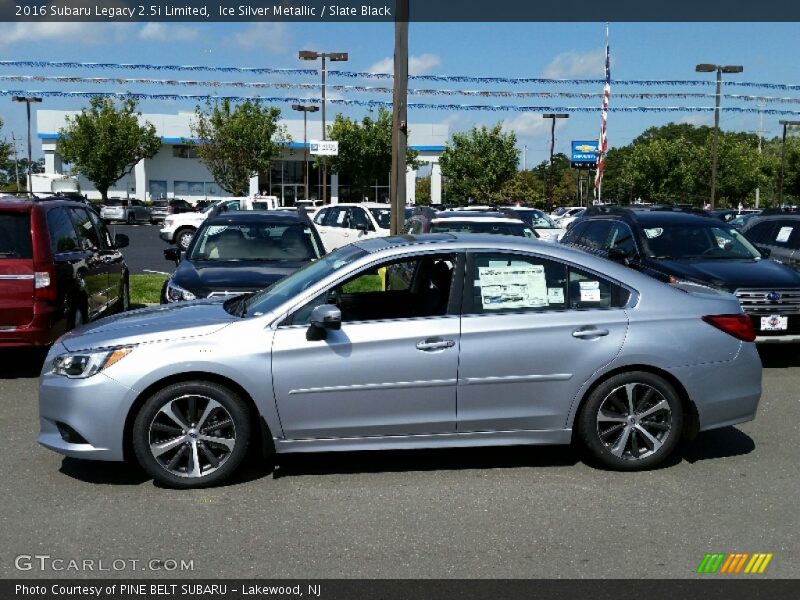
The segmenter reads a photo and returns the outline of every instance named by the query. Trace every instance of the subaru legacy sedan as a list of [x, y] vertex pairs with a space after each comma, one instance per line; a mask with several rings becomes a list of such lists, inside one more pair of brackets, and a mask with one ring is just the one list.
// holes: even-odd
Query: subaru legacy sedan
[[602, 258], [546, 242], [504, 236], [433, 234], [369, 239], [343, 247], [257, 293], [148, 308], [101, 320], [64, 335], [50, 350], [40, 379], [40, 444], [66, 456], [113, 461], [136, 460], [157, 482], [177, 488], [208, 486], [225, 480], [239, 467], [249, 448], [278, 453], [539, 444], [583, 444], [593, 462], [615, 470], [640, 470], [660, 465], [675, 449], [680, 437], [754, 419], [761, 392], [761, 363], [755, 347], [753, 326], [733, 295], [690, 284], [669, 285]]

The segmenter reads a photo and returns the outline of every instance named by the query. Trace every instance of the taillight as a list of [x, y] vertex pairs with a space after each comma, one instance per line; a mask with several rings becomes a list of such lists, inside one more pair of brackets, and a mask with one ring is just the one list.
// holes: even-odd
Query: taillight
[[44, 266], [38, 266], [34, 274], [34, 298], [37, 300], [44, 300], [53, 302], [57, 300], [57, 290], [55, 272], [54, 267]]
[[720, 315], [702, 316], [703, 321], [738, 339], [748, 342], [753, 342], [756, 337], [755, 331], [750, 317], [743, 314], [733, 314], [731, 315]]

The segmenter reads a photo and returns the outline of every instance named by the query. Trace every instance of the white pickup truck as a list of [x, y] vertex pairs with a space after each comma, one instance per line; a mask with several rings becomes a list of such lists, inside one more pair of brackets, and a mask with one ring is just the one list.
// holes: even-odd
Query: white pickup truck
[[187, 212], [167, 216], [159, 233], [161, 239], [170, 244], [178, 245], [181, 251], [185, 251], [188, 247], [195, 232], [203, 222], [214, 210], [220, 211], [265, 210], [275, 210], [279, 208], [278, 198], [274, 196], [256, 196], [240, 198], [224, 198], [208, 206], [200, 212]]

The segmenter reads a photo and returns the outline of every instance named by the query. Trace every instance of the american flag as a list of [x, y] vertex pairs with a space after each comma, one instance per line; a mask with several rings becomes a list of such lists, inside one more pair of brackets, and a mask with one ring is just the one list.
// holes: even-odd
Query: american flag
[[598, 148], [598, 155], [595, 185], [596, 198], [600, 201], [601, 195], [602, 183], [605, 165], [605, 157], [608, 149], [607, 128], [607, 118], [610, 95], [610, 53], [608, 39], [608, 24], [606, 30], [605, 80], [601, 116], [601, 127]]

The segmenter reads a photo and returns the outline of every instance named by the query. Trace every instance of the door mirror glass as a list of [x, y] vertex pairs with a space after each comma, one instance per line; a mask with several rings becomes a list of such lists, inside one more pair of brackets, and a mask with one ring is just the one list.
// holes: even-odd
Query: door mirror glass
[[114, 248], [119, 249], [124, 248], [129, 246], [129, 237], [124, 234], [116, 234], [114, 238]]
[[608, 258], [613, 261], [618, 262], [627, 262], [630, 256], [629, 252], [621, 248], [617, 247], [609, 248], [608, 254]]
[[311, 325], [319, 328], [337, 330], [341, 328], [341, 324], [342, 318], [340, 309], [336, 306], [329, 304], [325, 304], [316, 307], [312, 312], [310, 318]]
[[369, 226], [365, 223], [360, 223], [360, 222], [355, 224], [355, 229], [362, 232], [367, 233], [365, 232], [369, 231]]
[[760, 253], [762, 258], [769, 258], [771, 254], [771, 249], [767, 247], [762, 246], [758, 246], [757, 248]]

